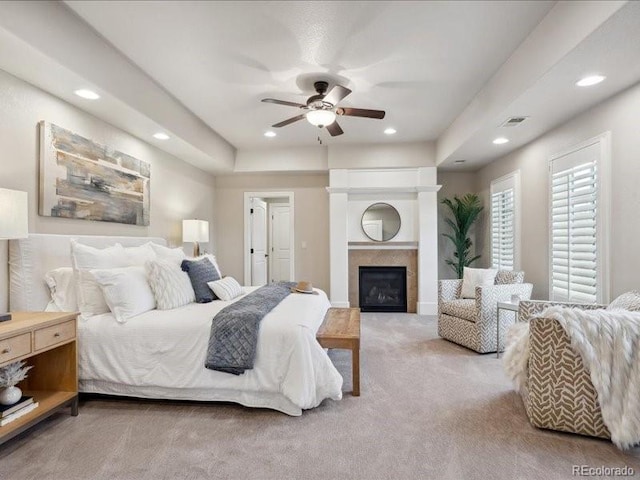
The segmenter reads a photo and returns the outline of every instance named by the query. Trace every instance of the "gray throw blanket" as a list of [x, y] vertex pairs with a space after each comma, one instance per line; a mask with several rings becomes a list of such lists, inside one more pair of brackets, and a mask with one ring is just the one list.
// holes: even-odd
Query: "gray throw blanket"
[[261, 320], [286, 297], [290, 294], [295, 282], [281, 282], [264, 286], [223, 309], [213, 318], [205, 367], [214, 370], [239, 375], [252, 368], [254, 364], [258, 340], [258, 334]]

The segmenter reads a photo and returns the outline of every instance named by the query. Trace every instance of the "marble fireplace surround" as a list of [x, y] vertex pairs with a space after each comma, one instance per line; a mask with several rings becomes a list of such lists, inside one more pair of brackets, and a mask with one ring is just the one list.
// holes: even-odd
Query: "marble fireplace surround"
[[[369, 265], [408, 266], [408, 310], [423, 315], [437, 315], [437, 290], [438, 274], [437, 251], [438, 247], [437, 226], [437, 191], [441, 188], [436, 183], [436, 167], [418, 167], [413, 168], [363, 169], [330, 169], [330, 185], [327, 189], [330, 203], [330, 301], [334, 307], [349, 307], [359, 304], [357, 264]], [[377, 202], [384, 202], [396, 207], [401, 217], [401, 227], [396, 237], [390, 242], [372, 242], [362, 233], [361, 216], [368, 206]], [[409, 261], [415, 266], [406, 265]]]
[[349, 302], [351, 307], [359, 307], [359, 266], [405, 266], [407, 269], [407, 313], [417, 313], [417, 308], [418, 290], [417, 286], [418, 278], [418, 274], [417, 249], [370, 249], [349, 249]]

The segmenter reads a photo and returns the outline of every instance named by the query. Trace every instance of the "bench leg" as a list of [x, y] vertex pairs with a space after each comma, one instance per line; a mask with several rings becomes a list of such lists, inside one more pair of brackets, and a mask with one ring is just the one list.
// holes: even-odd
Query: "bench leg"
[[360, 355], [359, 346], [352, 348], [352, 381], [353, 387], [352, 396], [360, 396]]

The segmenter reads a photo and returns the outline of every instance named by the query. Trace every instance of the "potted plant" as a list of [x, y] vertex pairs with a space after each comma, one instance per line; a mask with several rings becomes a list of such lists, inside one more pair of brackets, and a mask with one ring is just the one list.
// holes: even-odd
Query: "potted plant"
[[464, 266], [465, 268], [482, 256], [480, 255], [471, 256], [471, 248], [473, 244], [468, 235], [470, 229], [477, 219], [483, 208], [477, 194], [466, 194], [461, 198], [454, 196], [453, 200], [449, 199], [444, 199], [441, 203], [447, 206], [451, 211], [453, 218], [445, 218], [445, 222], [451, 227], [452, 233], [443, 233], [443, 235], [451, 240], [455, 247], [453, 259], [446, 259], [446, 263], [453, 268], [459, 278], [463, 277]]
[[25, 362], [20, 361], [8, 365], [0, 369], [0, 387], [4, 387], [2, 391], [0, 391], [0, 404], [5, 405], [12, 405], [18, 402], [22, 396], [22, 392], [20, 388], [16, 386], [18, 383], [27, 378], [27, 373], [33, 366], [25, 366]]

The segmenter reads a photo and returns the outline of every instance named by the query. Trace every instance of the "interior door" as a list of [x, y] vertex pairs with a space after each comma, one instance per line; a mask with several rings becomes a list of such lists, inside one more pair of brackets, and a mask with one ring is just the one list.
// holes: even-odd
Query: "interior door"
[[271, 234], [270, 271], [270, 278], [272, 282], [279, 281], [290, 281], [290, 263], [291, 256], [290, 233], [290, 209], [289, 204], [273, 203], [270, 210], [271, 216], [271, 226], [270, 230]]
[[256, 286], [265, 285], [267, 282], [267, 206], [266, 202], [260, 199], [254, 198], [251, 201], [251, 223], [251, 285]]

